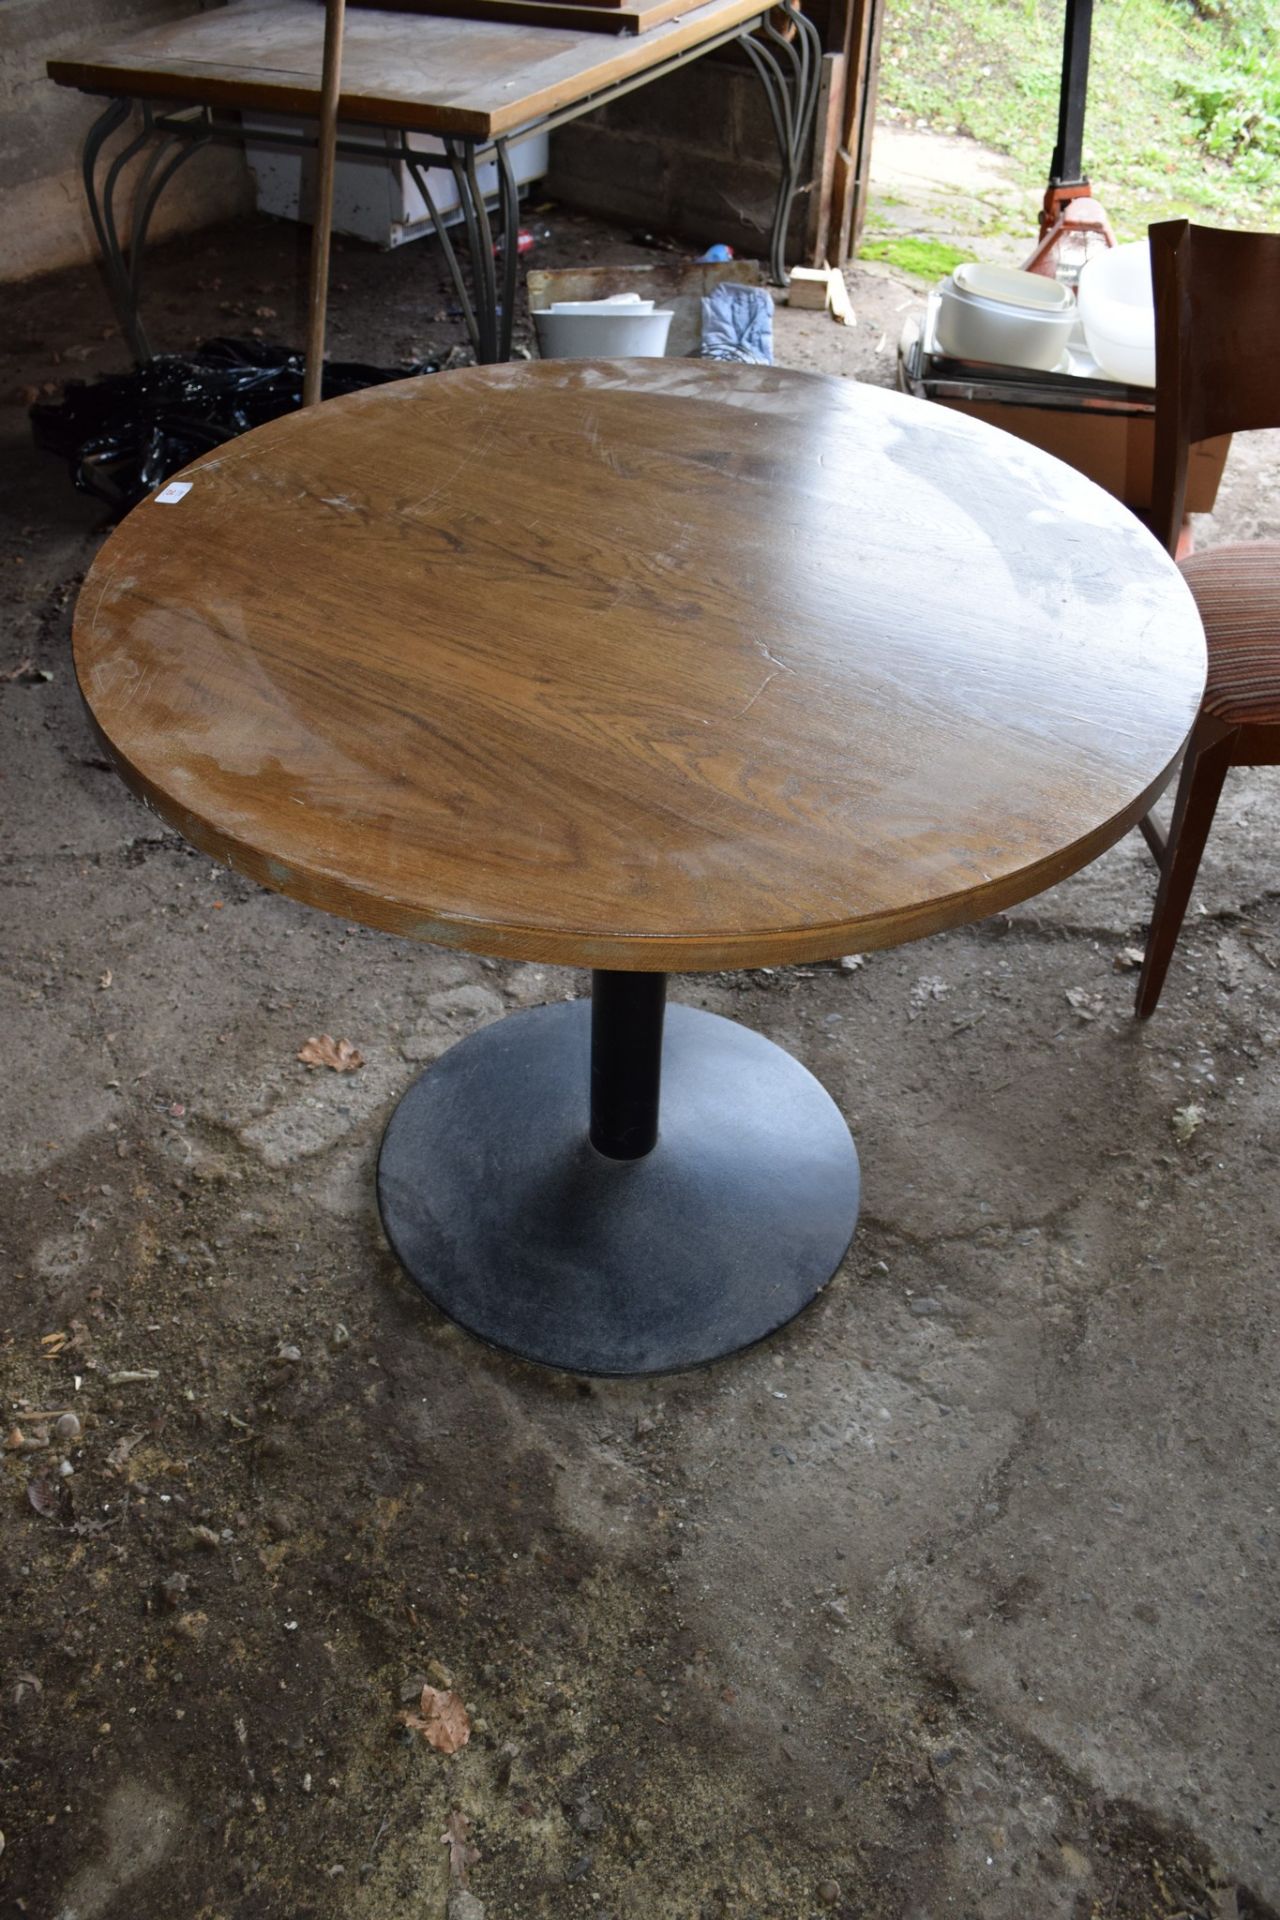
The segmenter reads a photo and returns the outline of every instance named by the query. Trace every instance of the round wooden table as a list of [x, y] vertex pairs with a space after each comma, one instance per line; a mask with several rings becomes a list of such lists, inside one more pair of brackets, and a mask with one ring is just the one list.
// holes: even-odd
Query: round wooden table
[[1166, 781], [1196, 712], [1206, 665], [1199, 617], [1174, 565], [1123, 507], [1062, 464], [980, 423], [872, 387], [769, 368], [645, 360], [484, 367], [380, 387], [265, 426], [203, 459], [131, 514], [104, 547], [80, 594], [74, 642], [82, 691], [125, 778], [192, 842], [260, 883], [347, 918], [463, 950], [592, 968], [593, 999], [520, 1012], [458, 1043], [411, 1086], [387, 1128], [378, 1172], [387, 1237], [416, 1283], [452, 1317], [496, 1345], [577, 1372], [636, 1373], [693, 1365], [749, 1344], [786, 1322], [828, 1281], [847, 1249], [858, 1209], [858, 1161], [845, 1122], [821, 1086], [782, 1049], [729, 1020], [663, 1001], [667, 971], [772, 965], [888, 946], [992, 913], [1048, 886], [1098, 855], [1142, 815]]

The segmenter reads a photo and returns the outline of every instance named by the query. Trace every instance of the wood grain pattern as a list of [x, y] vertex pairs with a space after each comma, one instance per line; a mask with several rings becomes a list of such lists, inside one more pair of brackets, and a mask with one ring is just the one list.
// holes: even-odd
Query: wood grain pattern
[[[556, 28], [358, 9], [347, 22], [339, 112], [342, 122], [491, 137], [505, 134], [644, 71], [761, 13], [760, 0], [709, 0], [639, 36], [607, 36], [586, 28]], [[320, 94], [324, 21], [311, 0], [282, 0], [276, 5], [229, 6], [120, 40], [102, 43], [47, 63], [54, 81], [93, 93], [316, 116]]]
[[1149, 230], [1156, 317], [1155, 483], [1149, 524], [1171, 552], [1176, 550], [1185, 512], [1202, 510], [1190, 485], [1193, 448], [1233, 432], [1273, 426], [1280, 415], [1276, 361], [1272, 343], [1280, 304], [1280, 238], [1274, 233], [1200, 227], [1181, 219], [1154, 224]]
[[677, 970], [787, 962], [892, 944], [999, 910], [1073, 871], [1120, 837], [1162, 787], [1196, 713], [1206, 664], [1199, 616], [1171, 560], [1119, 503], [1040, 451], [951, 412], [855, 383], [770, 368], [648, 361], [488, 366], [373, 389], [270, 424], [192, 465], [179, 503], [143, 502], [106, 543], [81, 592], [74, 634], [79, 683], [125, 778], [193, 842], [261, 882], [350, 919], [470, 950], [590, 966]]

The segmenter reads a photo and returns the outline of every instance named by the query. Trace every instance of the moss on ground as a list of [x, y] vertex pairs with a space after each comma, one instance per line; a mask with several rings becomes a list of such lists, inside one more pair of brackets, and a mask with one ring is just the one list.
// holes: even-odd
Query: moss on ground
[[973, 253], [942, 242], [909, 235], [868, 241], [860, 248], [860, 259], [885, 263], [928, 283], [932, 283], [950, 273], [957, 265], [974, 258]]

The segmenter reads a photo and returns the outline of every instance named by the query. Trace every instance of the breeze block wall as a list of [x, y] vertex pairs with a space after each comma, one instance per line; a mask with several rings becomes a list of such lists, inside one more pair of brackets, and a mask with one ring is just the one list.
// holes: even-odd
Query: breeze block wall
[[[80, 160], [84, 136], [107, 102], [55, 85], [44, 73], [47, 59], [99, 41], [110, 41], [197, 11], [190, 0], [0, 0], [0, 281], [10, 281], [95, 258], [97, 249], [81, 183]], [[152, 228], [154, 238], [229, 217], [252, 206], [249, 177], [241, 155], [233, 150], [217, 149], [192, 158], [163, 197]]]
[[[763, 86], [744, 52], [731, 46], [707, 54], [662, 79], [646, 85], [552, 134], [548, 192], [570, 205], [656, 233], [669, 233], [702, 248], [723, 241], [739, 252], [760, 257], [767, 249], [778, 179], [778, 148]], [[800, 256], [809, 199], [798, 193], [789, 227], [789, 258]]]

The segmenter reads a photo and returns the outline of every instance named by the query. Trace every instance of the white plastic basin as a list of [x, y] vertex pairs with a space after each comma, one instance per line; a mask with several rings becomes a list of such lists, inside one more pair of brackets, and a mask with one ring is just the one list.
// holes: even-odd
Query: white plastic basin
[[664, 357], [673, 310], [642, 310], [632, 303], [601, 303], [591, 305], [584, 303], [573, 311], [535, 310], [532, 315], [542, 359]]
[[1114, 379], [1130, 384], [1155, 386], [1155, 318], [1148, 243], [1144, 240], [1095, 253], [1081, 269], [1078, 285], [1078, 303], [1088, 347], [1101, 369]]

